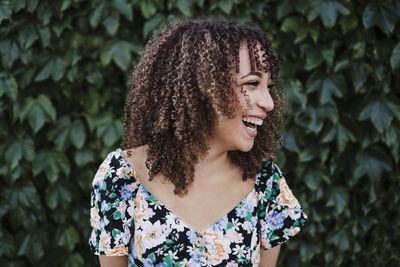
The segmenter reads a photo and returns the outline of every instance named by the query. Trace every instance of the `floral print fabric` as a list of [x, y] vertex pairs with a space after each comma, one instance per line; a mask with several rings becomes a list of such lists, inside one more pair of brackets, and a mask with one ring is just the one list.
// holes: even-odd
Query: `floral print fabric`
[[271, 161], [265, 163], [261, 171], [256, 175], [255, 188], [232, 210], [209, 227], [199, 233], [193, 230], [165, 207], [140, 184], [135, 172], [122, 156], [122, 152], [119, 148], [117, 151], [110, 153], [100, 167], [94, 178], [91, 199], [91, 207], [90, 214], [92, 231], [89, 243], [91, 250], [98, 255], [128, 255], [130, 266], [258, 266], [260, 259], [260, 249], [269, 249], [286, 241], [297, 233], [305, 224], [307, 217], [289, 188], [279, 168]]

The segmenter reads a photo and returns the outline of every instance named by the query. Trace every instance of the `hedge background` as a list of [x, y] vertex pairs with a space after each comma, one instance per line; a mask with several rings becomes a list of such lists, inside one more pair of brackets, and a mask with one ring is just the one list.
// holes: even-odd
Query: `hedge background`
[[0, 51], [1, 57], [0, 80], [0, 219], [0, 254], [2, 266], [98, 266], [97, 258], [89, 252], [87, 241], [89, 237], [89, 189], [95, 172], [107, 153], [119, 146], [123, 103], [130, 81], [131, 71], [148, 36], [167, 22], [175, 19], [204, 17], [227, 18], [260, 26], [268, 33], [283, 63], [282, 77], [285, 84], [285, 92], [292, 111], [285, 135], [286, 145], [278, 157], [291, 187], [310, 217], [306, 228], [282, 249], [278, 266], [400, 266], [400, 172], [399, 168], [400, 104], [400, 1], [334, 0], [275, 0], [265, 1], [227, 0], [147, 0], [51, 0], [0, 0]]

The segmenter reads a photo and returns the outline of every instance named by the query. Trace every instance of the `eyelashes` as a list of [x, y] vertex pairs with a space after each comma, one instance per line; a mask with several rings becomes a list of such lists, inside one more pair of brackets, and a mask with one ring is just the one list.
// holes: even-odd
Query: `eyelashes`
[[[252, 82], [247, 82], [243, 85], [247, 85], [253, 87], [258, 87], [260, 84], [260, 82], [256, 81], [250, 81]], [[273, 87], [273, 84], [270, 84], [268, 85], [267, 86], [270, 91]]]

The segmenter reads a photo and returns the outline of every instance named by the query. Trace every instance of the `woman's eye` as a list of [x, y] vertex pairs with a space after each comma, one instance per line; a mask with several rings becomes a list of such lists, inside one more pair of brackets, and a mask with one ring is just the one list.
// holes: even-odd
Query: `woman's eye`
[[270, 84], [268, 85], [267, 86], [270, 91], [273, 87], [273, 84]]
[[257, 87], [259, 84], [259, 82], [258, 81], [254, 81], [252, 82], [247, 82], [246, 85], [253, 86], [253, 87]]

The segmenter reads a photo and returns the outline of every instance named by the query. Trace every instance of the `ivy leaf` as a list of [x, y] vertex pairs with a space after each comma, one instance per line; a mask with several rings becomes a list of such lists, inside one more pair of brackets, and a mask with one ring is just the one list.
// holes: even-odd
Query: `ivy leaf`
[[18, 85], [14, 77], [10, 77], [3, 80], [4, 79], [0, 79], [0, 97], [4, 94], [8, 95], [9, 98], [13, 101], [14, 101], [17, 99], [18, 91]]
[[220, 0], [218, 3], [219, 8], [227, 15], [230, 15], [232, 8], [233, 5], [232, 0]]
[[339, 13], [343, 15], [348, 15], [350, 12], [346, 7], [339, 3], [335, 1], [329, 0], [323, 0], [325, 1], [320, 1], [313, 9], [308, 17], [309, 21], [313, 21], [316, 17], [320, 16], [324, 26], [328, 28], [329, 28], [333, 27], [336, 21], [336, 19]]
[[380, 7], [379, 7], [374, 3], [370, 3], [365, 9], [363, 13], [363, 24], [366, 29], [370, 28], [374, 25], [378, 25], [379, 27], [384, 33], [389, 34], [393, 31], [396, 20], [396, 15], [392, 9], [384, 6]]
[[177, 6], [180, 11], [187, 17], [191, 17], [192, 15], [192, 10], [193, 2], [190, 0], [178, 0], [177, 2]]
[[3, 231], [2, 229], [0, 236], [0, 237], [2, 240], [2, 242], [0, 244], [0, 255], [3, 256], [3, 255], [9, 258], [12, 258], [13, 254], [14, 256], [15, 248], [15, 242], [13, 237], [10, 233], [5, 230]]
[[374, 100], [370, 103], [360, 112], [359, 116], [359, 120], [363, 120], [370, 119], [379, 133], [383, 133], [383, 131], [389, 127], [391, 122], [393, 118], [385, 104], [381, 99], [376, 99], [378, 100]]
[[400, 65], [400, 43], [399, 41], [393, 50], [390, 61], [391, 62], [391, 66], [393, 70], [397, 69]]
[[321, 64], [322, 64], [324, 60], [321, 49], [318, 48], [313, 45], [305, 45], [304, 48], [306, 55], [306, 68], [307, 70], [311, 70], [317, 67]]
[[114, 13], [113, 14], [107, 17], [103, 22], [103, 24], [109, 34], [113, 36], [117, 33], [119, 26], [119, 15]]
[[349, 198], [348, 191], [341, 187], [334, 187], [331, 192], [329, 196], [328, 201], [326, 205], [328, 207], [335, 207], [338, 213], [338, 214], [342, 213], [345, 208], [347, 205]]
[[61, 172], [68, 176], [70, 172], [70, 168], [69, 161], [64, 152], [52, 151], [43, 150], [38, 152], [36, 157], [33, 163], [33, 167], [32, 171], [34, 176], [37, 176], [40, 172], [44, 171], [51, 184], [58, 180], [59, 174]]
[[163, 17], [158, 14], [156, 14], [153, 18], [147, 21], [146, 22], [143, 27], [143, 36], [145, 39], [147, 35], [151, 32], [158, 28], [163, 20]]
[[10, 20], [11, 18], [12, 11], [11, 8], [9, 1], [0, 1], [0, 23], [4, 20]]
[[80, 266], [84, 266], [85, 262], [85, 261], [81, 255], [77, 253], [73, 253], [72, 256], [69, 256], [66, 261], [64, 265], [64, 267], [71, 267]]
[[337, 137], [338, 151], [341, 153], [345, 150], [348, 142], [351, 141], [355, 141], [355, 137], [354, 136], [348, 129], [341, 124], [338, 124], [337, 129]]
[[22, 28], [18, 35], [20, 44], [21, 47], [26, 50], [27, 49], [36, 41], [39, 37], [37, 33], [36, 29], [34, 26], [34, 24], [28, 24], [23, 27]]
[[141, 11], [143, 15], [146, 19], [148, 19], [155, 14], [157, 10], [153, 2], [151, 1], [140, 1], [140, 5]]
[[53, 80], [55, 81], [59, 81], [63, 76], [66, 68], [64, 60], [59, 57], [52, 59], [49, 61], [47, 63], [35, 78], [35, 81], [42, 81], [52, 76]]
[[132, 6], [124, 1], [125, 0], [114, 0], [116, 1], [112, 2], [113, 8], [119, 11], [127, 20], [132, 21], [133, 19], [133, 17]]
[[284, 93], [287, 100], [291, 105], [295, 104], [299, 104], [303, 110], [306, 108], [307, 102], [307, 98], [304, 91], [303, 87], [300, 81], [296, 79], [297, 80], [289, 80], [285, 87]]
[[93, 161], [94, 160], [94, 156], [92, 151], [87, 149], [83, 150], [79, 150], [75, 152], [75, 158], [74, 156], [75, 162], [79, 167], [80, 167], [84, 166]]
[[285, 148], [291, 151], [299, 153], [299, 147], [298, 147], [295, 135], [293, 131], [289, 129], [284, 135], [284, 144]]
[[380, 179], [384, 171], [391, 171], [391, 166], [388, 162], [390, 161], [384, 152], [378, 149], [372, 150], [367, 152], [361, 151], [357, 154], [356, 159], [356, 165], [354, 171], [354, 176], [352, 184], [355, 184], [359, 179], [361, 177], [365, 175], [370, 177], [372, 180], [376, 181]]
[[54, 210], [59, 204], [60, 203], [64, 205], [62, 206], [66, 206], [72, 201], [72, 197], [71, 193], [64, 184], [58, 183], [53, 184], [55, 185], [51, 185], [47, 186], [45, 196], [47, 204], [49, 208]]
[[22, 143], [16, 140], [14, 141], [13, 141], [6, 151], [4, 157], [5, 155], [5, 159], [9, 166], [10, 170], [10, 171], [14, 169], [22, 158]]
[[105, 66], [110, 63], [112, 59], [122, 70], [126, 71], [131, 63], [131, 52], [134, 51], [134, 46], [130, 43], [126, 41], [119, 41], [115, 43], [101, 54], [101, 61], [103, 65], [104, 66]]
[[100, 2], [98, 5], [96, 2], [96, 7], [95, 9], [91, 15], [89, 21], [92, 28], [96, 28], [98, 25], [102, 16], [103, 10], [104, 10], [105, 2]]
[[2, 58], [2, 63], [7, 69], [12, 67], [15, 60], [19, 58], [20, 54], [20, 49], [17, 43], [16, 42], [12, 42], [6, 41], [1, 44], [1, 50], [3, 55]]
[[36, 134], [42, 127], [45, 123], [50, 121], [54, 122], [56, 118], [56, 111], [49, 98], [45, 95], [41, 94], [36, 100], [31, 97], [27, 98], [24, 105], [21, 110], [19, 116], [22, 121], [28, 116], [29, 123]]
[[76, 244], [78, 244], [79, 240], [79, 234], [75, 228], [76, 227], [71, 226], [65, 227], [64, 226], [60, 226], [57, 230], [55, 234], [55, 236], [56, 244], [65, 248], [69, 251], [73, 250]]
[[72, 143], [75, 147], [79, 149], [82, 148], [84, 143], [85, 143], [86, 137], [86, 133], [83, 122], [80, 120], [78, 119], [73, 122], [72, 127], [70, 131], [70, 139]]

